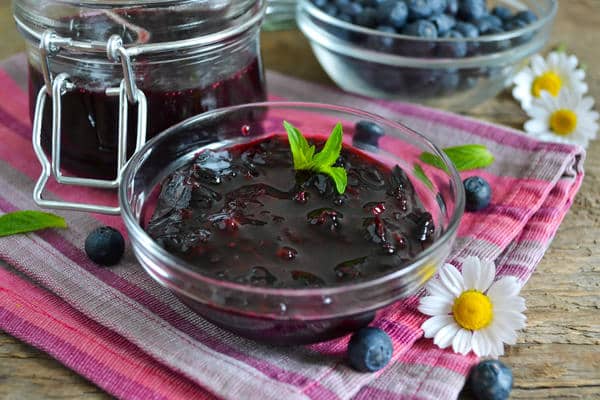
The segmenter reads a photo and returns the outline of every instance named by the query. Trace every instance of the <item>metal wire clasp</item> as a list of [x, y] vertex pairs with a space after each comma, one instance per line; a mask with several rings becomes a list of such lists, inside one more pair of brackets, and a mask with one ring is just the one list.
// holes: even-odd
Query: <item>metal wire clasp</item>
[[[55, 55], [64, 47], [77, 47], [70, 39], [60, 37], [51, 31], [45, 31], [40, 41], [41, 66], [45, 84], [38, 93], [33, 123], [33, 147], [36, 155], [42, 166], [42, 172], [34, 188], [33, 197], [36, 204], [44, 208], [113, 214], [120, 214], [120, 208], [94, 204], [43, 199], [43, 193], [50, 177], [54, 178], [59, 184], [108, 189], [117, 189], [120, 183], [122, 171], [127, 162], [128, 124], [128, 105], [133, 104], [138, 106], [136, 145], [135, 151], [139, 150], [146, 141], [147, 113], [147, 101], [143, 92], [137, 88], [130, 57], [123, 45], [122, 39], [117, 35], [112, 36], [106, 44], [107, 57], [111, 61], [121, 63], [124, 77], [119, 87], [106, 89], [106, 96], [119, 96], [118, 148], [117, 153], [117, 172], [115, 181], [64, 176], [61, 171], [61, 120], [62, 110], [61, 99], [63, 95], [75, 89], [75, 85], [67, 73], [61, 73], [55, 77], [50, 74], [49, 58]], [[48, 96], [52, 99], [52, 136], [51, 159], [46, 156], [41, 143], [43, 116]]]

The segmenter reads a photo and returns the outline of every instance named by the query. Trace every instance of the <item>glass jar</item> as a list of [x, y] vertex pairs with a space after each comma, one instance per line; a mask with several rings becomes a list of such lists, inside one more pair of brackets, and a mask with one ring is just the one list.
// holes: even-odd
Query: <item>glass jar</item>
[[[37, 113], [42, 147], [46, 154], [52, 153], [53, 174], [60, 179], [62, 167], [70, 174], [100, 180], [118, 179], [118, 172], [127, 158], [119, 150], [119, 142], [132, 154], [139, 143], [145, 126], [150, 137], [191, 116], [216, 108], [265, 100], [266, 94], [259, 48], [259, 31], [265, 7], [264, 0], [184, 0], [176, 1], [154, 0], [14, 0], [14, 13], [18, 28], [26, 39], [30, 78], [30, 106], [35, 128]], [[43, 94], [52, 99], [52, 105], [44, 106]], [[143, 110], [139, 103], [140, 98], [148, 103]], [[128, 105], [123, 105], [125, 92]]]

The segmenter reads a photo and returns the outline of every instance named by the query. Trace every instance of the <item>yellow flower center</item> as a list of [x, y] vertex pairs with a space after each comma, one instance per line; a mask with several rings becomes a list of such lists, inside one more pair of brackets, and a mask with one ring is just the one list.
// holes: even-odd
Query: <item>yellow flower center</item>
[[534, 97], [540, 97], [541, 91], [545, 91], [549, 92], [553, 96], [557, 96], [562, 86], [562, 81], [559, 75], [552, 71], [548, 71], [537, 77], [534, 79], [531, 90]]
[[577, 117], [576, 113], [568, 109], [559, 109], [551, 114], [549, 122], [550, 127], [553, 132], [559, 135], [565, 136], [571, 134], [576, 129], [577, 125]]
[[485, 328], [491, 323], [493, 316], [493, 306], [488, 296], [476, 290], [470, 290], [462, 293], [459, 297], [455, 299], [452, 310], [454, 319], [462, 328], [470, 330], [479, 330]]

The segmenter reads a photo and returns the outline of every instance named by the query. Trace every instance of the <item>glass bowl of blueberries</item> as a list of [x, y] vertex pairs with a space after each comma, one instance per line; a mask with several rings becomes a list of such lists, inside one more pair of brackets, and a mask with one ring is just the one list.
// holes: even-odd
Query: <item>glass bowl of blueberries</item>
[[317, 59], [334, 82], [344, 90], [372, 97], [414, 102], [440, 108], [458, 111], [466, 110], [499, 93], [507, 84], [526, 59], [543, 48], [548, 39], [558, 5], [558, 0], [300, 0], [297, 9], [297, 24], [310, 42]]
[[[184, 121], [149, 141], [130, 161], [123, 172], [119, 195], [123, 218], [137, 259], [153, 279], [165, 286], [193, 310], [216, 325], [248, 338], [275, 344], [315, 343], [344, 335], [369, 324], [381, 309], [417, 291], [437, 270], [451, 251], [465, 204], [464, 189], [456, 169], [446, 156], [425, 137], [402, 125], [359, 110], [315, 103], [256, 103], [211, 111]], [[439, 159], [437, 168], [420, 161], [424, 152]]]

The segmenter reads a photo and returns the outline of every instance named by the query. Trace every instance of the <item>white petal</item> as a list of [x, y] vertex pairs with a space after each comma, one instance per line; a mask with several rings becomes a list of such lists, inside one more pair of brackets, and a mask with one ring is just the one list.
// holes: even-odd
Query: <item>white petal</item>
[[594, 100], [593, 98], [588, 96], [589, 97], [584, 97], [581, 101], [580, 105], [583, 110], [587, 111], [591, 110], [594, 104]]
[[465, 355], [471, 351], [472, 335], [472, 331], [464, 329], [460, 329], [456, 334], [454, 338], [452, 344], [453, 352]]
[[460, 296], [460, 295], [464, 290], [464, 284], [462, 276], [458, 270], [453, 265], [449, 264], [445, 264], [441, 269], [439, 274], [441, 281], [448, 290], [456, 297]]
[[533, 82], [534, 76], [533, 78], [533, 73], [530, 68], [527, 67], [522, 70], [516, 75], [515, 76], [513, 80], [514, 84], [518, 86], [525, 86], [530, 87], [532, 82]]
[[545, 61], [541, 55], [537, 54], [531, 58], [531, 68], [533, 72], [534, 76], [538, 76], [544, 73], [547, 69], [547, 65]]
[[472, 348], [474, 353], [478, 356], [485, 356], [489, 351], [489, 347], [485, 337], [482, 335], [482, 331], [474, 331], [472, 338]]
[[421, 327], [424, 332], [424, 336], [427, 338], [433, 338], [439, 331], [439, 330], [448, 325], [454, 323], [453, 317], [449, 315], [439, 315], [431, 318], [424, 322]]
[[526, 324], [526, 317], [522, 313], [514, 311], [498, 310], [494, 312], [494, 318], [497, 318], [513, 328], [515, 330], [523, 329]]
[[426, 286], [426, 289], [429, 294], [439, 296], [449, 300], [447, 301], [453, 301], [454, 297], [452, 293], [441, 283], [440, 279], [434, 278], [429, 281]]
[[501, 278], [497, 281], [492, 284], [487, 293], [493, 304], [507, 298], [516, 296], [520, 293], [521, 286], [517, 278], [512, 276], [506, 276]]
[[427, 296], [420, 299], [420, 304], [418, 307], [418, 309], [421, 313], [432, 316], [439, 315], [444, 315], [449, 314], [452, 308], [452, 302], [445, 298], [437, 296]]
[[496, 273], [496, 267], [493, 261], [489, 260], [484, 260], [480, 262], [481, 266], [481, 270], [479, 279], [477, 283], [476, 289], [482, 292], [486, 292], [490, 287], [495, 277]]
[[516, 330], [511, 327], [510, 324], [505, 324], [504, 321], [495, 317], [490, 327], [496, 333], [500, 340], [507, 344], [512, 345], [516, 344], [517, 338]]
[[477, 289], [477, 284], [479, 280], [481, 273], [481, 263], [477, 257], [469, 257], [464, 260], [462, 267], [462, 274], [464, 282], [465, 289]]
[[524, 124], [524, 130], [529, 133], [536, 134], [544, 132], [547, 132], [549, 128], [547, 122], [543, 120], [539, 119], [531, 119]]
[[489, 329], [484, 329], [486, 330], [482, 330], [482, 334], [486, 337], [486, 340], [490, 347], [489, 352], [487, 355], [496, 358], [499, 356], [504, 354], [504, 347], [502, 342], [497, 336], [494, 332]]
[[576, 69], [579, 63], [577, 58], [575, 55], [571, 55], [567, 57], [567, 60], [566, 60], [570, 68], [575, 69]]
[[559, 54], [556, 52], [551, 52], [548, 56], [548, 66], [553, 67], [560, 65], [562, 60], [560, 60]]
[[434, 338], [434, 344], [443, 349], [451, 345], [456, 334], [461, 328], [454, 322], [445, 326], [437, 332]]
[[524, 298], [517, 296], [511, 297], [498, 300], [493, 303], [495, 312], [500, 311], [515, 311], [521, 313], [526, 310], [525, 302]]
[[530, 108], [526, 110], [527, 114], [531, 117], [537, 119], [547, 120], [548, 116], [549, 116], [550, 112], [541, 102], [538, 98], [536, 100], [532, 102], [532, 104]]

